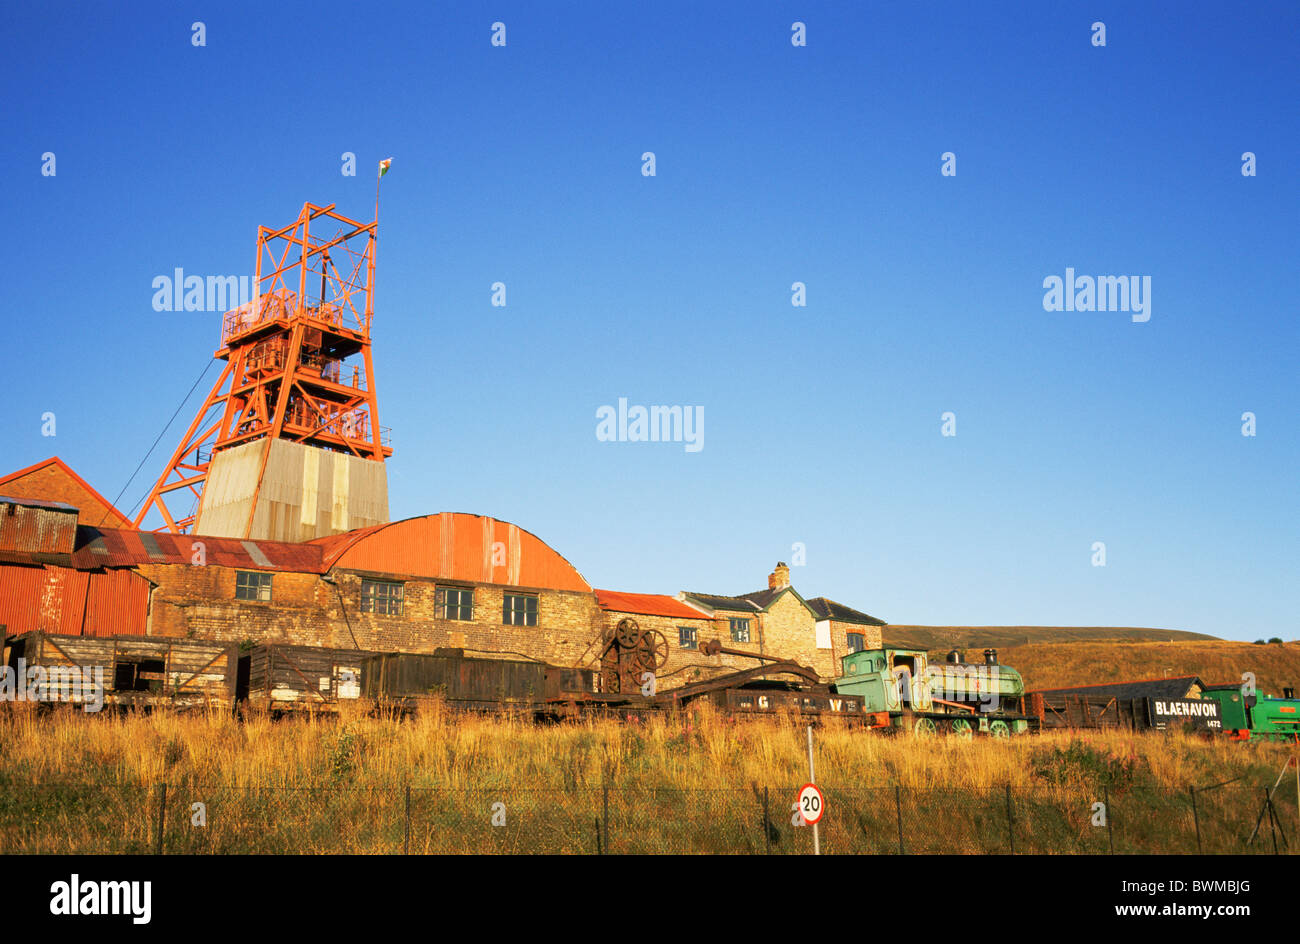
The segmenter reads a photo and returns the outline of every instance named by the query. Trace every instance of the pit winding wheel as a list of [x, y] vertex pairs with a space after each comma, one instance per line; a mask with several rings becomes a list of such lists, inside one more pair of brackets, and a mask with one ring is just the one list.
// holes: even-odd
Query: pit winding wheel
[[667, 638], [657, 630], [642, 630], [634, 619], [624, 618], [607, 635], [601, 657], [603, 691], [630, 694], [640, 692], [643, 672], [657, 673], [667, 662], [669, 651]]

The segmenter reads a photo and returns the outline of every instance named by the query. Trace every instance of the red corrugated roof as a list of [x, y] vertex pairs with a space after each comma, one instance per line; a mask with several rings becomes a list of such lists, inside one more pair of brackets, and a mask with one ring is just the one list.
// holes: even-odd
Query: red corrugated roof
[[322, 548], [314, 544], [246, 540], [219, 537], [78, 527], [78, 545], [73, 557], [74, 566], [81, 569], [101, 567], [128, 567], [146, 563], [194, 564], [198, 543], [202, 542], [205, 563], [244, 569], [313, 573], [323, 573]]
[[431, 578], [443, 578], [515, 586], [544, 588], [590, 593], [591, 587], [571, 564], [538, 537], [510, 523], [489, 517], [463, 513], [446, 512], [372, 526], [347, 533], [315, 539], [308, 544], [323, 551], [323, 566]]
[[671, 596], [655, 594], [631, 593], [596, 589], [597, 604], [606, 611], [658, 616], [673, 618], [708, 619], [707, 615]]

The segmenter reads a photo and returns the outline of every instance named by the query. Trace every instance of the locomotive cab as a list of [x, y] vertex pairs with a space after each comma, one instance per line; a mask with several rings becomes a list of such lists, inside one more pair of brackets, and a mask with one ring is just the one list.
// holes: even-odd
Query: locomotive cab
[[834, 681], [837, 693], [860, 695], [865, 699], [864, 712], [897, 712], [905, 708], [925, 712], [931, 708], [931, 696], [927, 677], [928, 655], [924, 650], [896, 649], [872, 649], [847, 654], [841, 658], [842, 675]]

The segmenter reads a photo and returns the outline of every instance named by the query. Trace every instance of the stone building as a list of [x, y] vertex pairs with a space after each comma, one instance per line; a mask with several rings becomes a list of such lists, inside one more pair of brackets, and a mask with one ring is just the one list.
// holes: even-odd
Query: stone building
[[[447, 646], [475, 654], [523, 656], [565, 666], [596, 667], [609, 632], [627, 618], [666, 641], [667, 661], [656, 675], [666, 689], [735, 669], [754, 668], [758, 661], [731, 652], [705, 656], [700, 646], [715, 639], [736, 652], [797, 661], [828, 677], [838, 674], [838, 657], [855, 646], [879, 645], [880, 621], [824, 598], [804, 599], [790, 584], [788, 566], [778, 563], [764, 590], [737, 596], [698, 593], [648, 594], [594, 589], [573, 565], [538, 537], [508, 522], [471, 514], [443, 513], [384, 523], [299, 543], [149, 532], [118, 526], [126, 519], [56, 459], [4, 479], [39, 493], [43, 482], [61, 501], [44, 508], [38, 498], [0, 498], [0, 521], [44, 516], [60, 524], [57, 558], [36, 542], [39, 529], [13, 524], [0, 546], [0, 626], [7, 637], [30, 631], [95, 635], [150, 635], [254, 644], [279, 643], [372, 651], [430, 652]], [[67, 498], [90, 508], [90, 523]]]

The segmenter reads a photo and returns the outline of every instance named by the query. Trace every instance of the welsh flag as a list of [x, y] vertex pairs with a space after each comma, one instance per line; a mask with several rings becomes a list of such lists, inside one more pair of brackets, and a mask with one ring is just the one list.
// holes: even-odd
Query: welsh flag
[[392, 158], [379, 161], [379, 177], [382, 178], [389, 170], [392, 162]]

